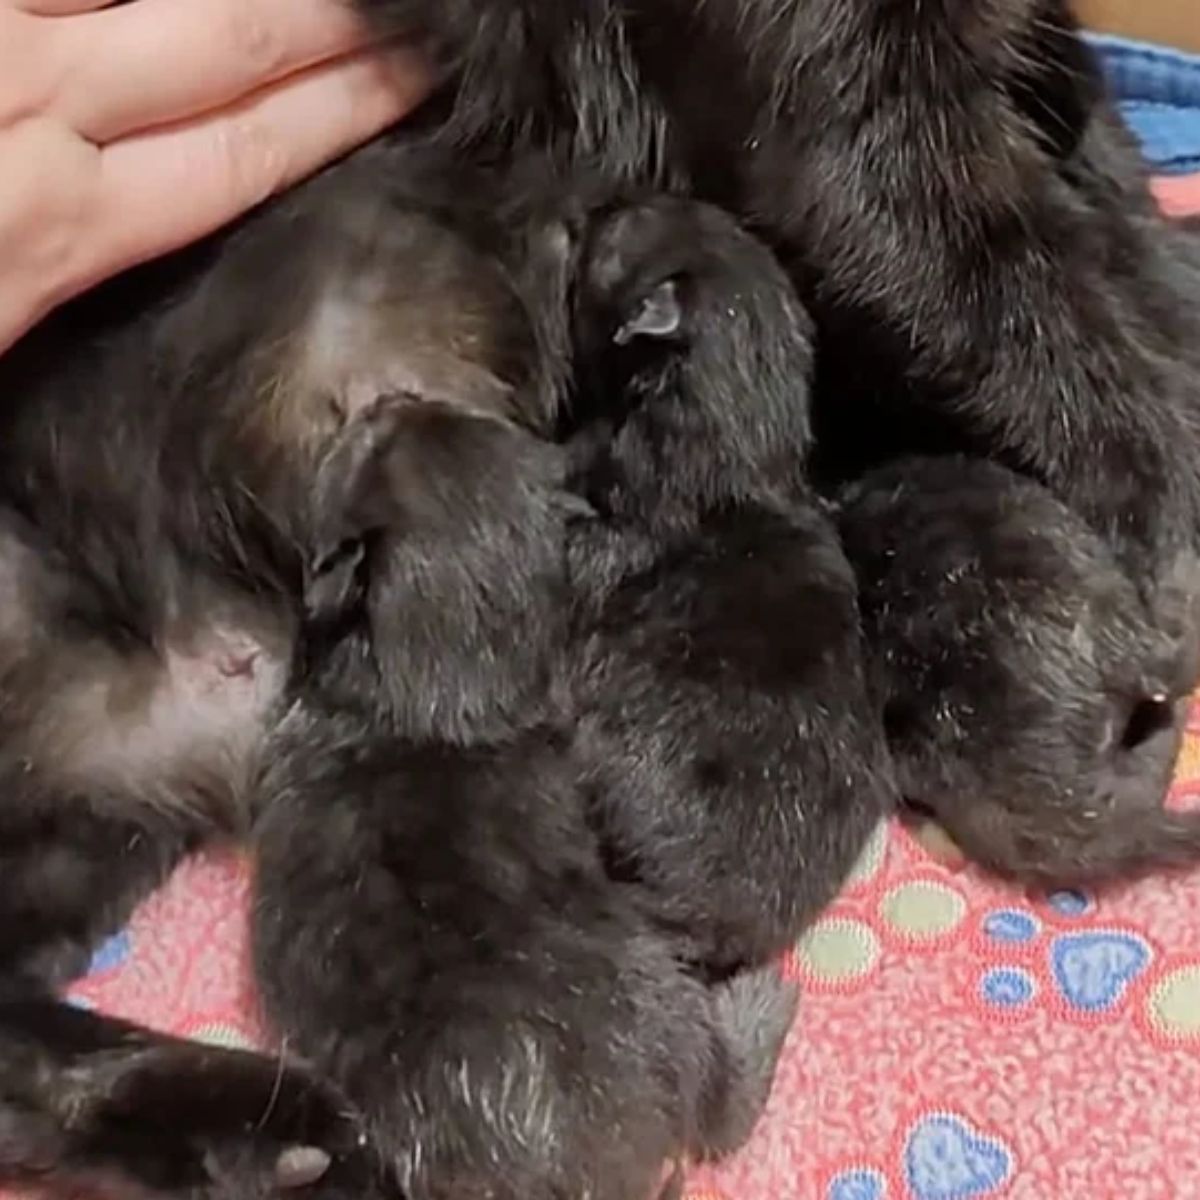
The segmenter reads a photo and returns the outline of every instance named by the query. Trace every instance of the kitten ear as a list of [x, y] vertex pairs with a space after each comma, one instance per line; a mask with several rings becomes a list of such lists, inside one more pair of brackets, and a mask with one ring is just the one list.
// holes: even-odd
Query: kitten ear
[[406, 415], [418, 412], [423, 402], [416, 396], [405, 393], [381, 397], [350, 419], [335, 437], [317, 467], [310, 503], [314, 553], [318, 562], [333, 557], [343, 544], [361, 539], [374, 528], [388, 525], [394, 515], [388, 495], [388, 460]]
[[340, 542], [332, 551], [319, 551], [305, 567], [304, 592], [304, 611], [306, 620], [322, 622], [335, 620], [361, 602], [364, 592], [364, 584], [361, 573], [366, 557], [366, 542], [360, 539]]
[[368, 537], [376, 530], [387, 528], [395, 516], [387, 503], [385, 457], [396, 435], [405, 408], [418, 401], [413, 397], [381, 397], [370, 408], [355, 416], [338, 434], [317, 466], [310, 499], [310, 541], [306, 554], [304, 577], [304, 605], [306, 618], [313, 621], [334, 621], [362, 601]]
[[313, 491], [314, 542], [305, 600], [311, 619], [335, 623], [349, 615], [382, 685], [378, 699], [394, 728], [413, 738], [460, 742], [493, 737], [520, 721], [545, 692], [565, 607], [565, 523], [576, 504], [564, 490], [563, 449], [509, 421], [440, 402], [387, 397], [348, 423], [322, 462]]
[[682, 307], [678, 293], [678, 285], [674, 279], [667, 279], [640, 300], [637, 310], [615, 333], [614, 342], [619, 345], [625, 345], [638, 336], [661, 339], [675, 336], [680, 330], [683, 318]]

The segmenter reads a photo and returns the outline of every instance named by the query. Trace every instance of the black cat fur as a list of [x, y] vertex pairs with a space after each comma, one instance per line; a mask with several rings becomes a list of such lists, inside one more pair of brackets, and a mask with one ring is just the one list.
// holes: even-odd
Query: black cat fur
[[[1200, 363], [1200, 279], [1173, 262], [1174, 239], [1147, 196], [1141, 158], [1114, 114], [1065, 0], [663, 0], [633, 7], [589, 0], [565, 7], [549, 0], [378, 0], [363, 6], [385, 28], [422, 36], [446, 72], [453, 111], [445, 136], [480, 153], [547, 140], [629, 172], [652, 168], [752, 220], [785, 258], [816, 320], [820, 352], [815, 393], [819, 472], [833, 486], [896, 454], [956, 450], [994, 459], [1045, 483], [1109, 540], [1154, 607], [1155, 619], [1188, 640], [1200, 507], [1194, 454]], [[628, 103], [638, 92], [653, 104]]]
[[[158, 1115], [162, 1076], [177, 1050], [144, 1030], [131, 1037], [98, 1015], [69, 1016], [48, 991], [86, 963], [88, 951], [185, 852], [204, 841], [248, 834], [261, 743], [279, 713], [300, 621], [305, 549], [313, 537], [312, 477], [332, 435], [382, 391], [402, 387], [535, 428], [552, 415], [538, 332], [500, 258], [500, 227], [470, 205], [491, 189], [440, 154], [395, 144], [372, 149], [307, 186], [222, 241], [112, 284], [65, 310], [0, 361], [4, 405], [0, 469], [3, 623], [0, 633], [0, 771], [6, 796], [0, 811], [0, 1052], [0, 1175], [85, 1175], [143, 1187], [156, 1171], [162, 1191], [198, 1196], [248, 1195], [273, 1184], [270, 1158], [313, 1136], [337, 1156], [319, 1185], [329, 1195], [376, 1172], [341, 1099], [269, 1058], [190, 1050], [178, 1073], [176, 1104], [194, 1114], [167, 1139]], [[446, 644], [445, 667], [457, 649], [470, 664], [473, 650], [466, 638]], [[521, 639], [523, 615], [516, 612], [508, 633]]]
[[[9, 671], [16, 696], [4, 748], [15, 791], [1, 817], [28, 834], [15, 877], [37, 882], [0, 893], [13, 913], [53, 911], [54, 921], [12, 929], [3, 978], [15, 997], [0, 1013], [9, 1044], [4, 1083], [19, 1093], [62, 1061], [63, 1011], [39, 996], [181, 851], [202, 838], [244, 830], [253, 805], [262, 737], [273, 723], [295, 629], [328, 637], [328, 571], [306, 580], [312, 613], [297, 608], [308, 547], [346, 507], [311, 479], [339, 430], [371, 429], [379, 394], [422, 397], [412, 412], [428, 423], [449, 404], [466, 439], [412, 436], [384, 459], [392, 492], [374, 485], [347, 498], [357, 519], [407, 521], [395, 575], [370, 573], [372, 654], [356, 657], [357, 639], [334, 641], [351, 658], [343, 702], [356, 711], [375, 678], [393, 725], [344, 760], [336, 810], [319, 803], [316, 824], [265, 818], [260, 844], [262, 977], [284, 1033], [350, 1093], [350, 1105], [268, 1060], [203, 1051], [202, 1119], [165, 1150], [195, 1195], [219, 1194], [244, 1132], [247, 1100], [222, 1104], [220, 1081], [274, 1080], [286, 1100], [265, 1112], [255, 1138], [278, 1149], [313, 1129], [345, 1132], [360, 1104], [391, 1165], [425, 1149], [432, 1196], [441, 1171], [477, 1182], [486, 1165], [466, 1144], [456, 1165], [398, 1118], [407, 1078], [392, 1076], [371, 1050], [393, 1035], [396, 996], [370, 988], [412, 968], [397, 946], [403, 929], [374, 923], [379, 897], [330, 887], [327, 914], [349, 904], [324, 932], [381, 952], [368, 974], [319, 972], [324, 994], [306, 978], [337, 945], [302, 964], [295, 956], [324, 873], [296, 881], [288, 866], [312, 837], [330, 865], [367, 864], [352, 824], [381, 817], [371, 754], [401, 779], [453, 747], [443, 771], [481, 772], [477, 759], [500, 754], [502, 777], [575, 778], [578, 806], [538, 834], [518, 809], [446, 842], [446, 910], [470, 922], [477, 893], [457, 872], [465, 859], [483, 891], [511, 886], [503, 837], [491, 862], [483, 851], [501, 825], [529, 838], [530, 908], [539, 897], [538, 872], [579, 883], [581, 907], [612, 906], [584, 955], [585, 916], [558, 913], [559, 975], [568, 1035], [585, 1038], [594, 1075], [582, 1083], [557, 1060], [558, 1135], [578, 1139], [574, 1153], [546, 1164], [533, 1146], [491, 1185], [554, 1196], [569, 1169], [616, 1197], [670, 1153], [728, 1148], [744, 1135], [765, 1094], [788, 1014], [786, 991], [761, 972], [709, 988], [702, 981], [782, 949], [836, 886], [886, 800], [880, 731], [871, 727], [860, 666], [850, 572], [801, 482], [809, 346], [804, 315], [766, 254], [715, 212], [659, 211], [655, 238], [628, 265], [609, 261], [607, 283], [638, 287], [644, 269], [685, 278], [680, 320], [702, 313], [704, 374], [688, 367], [689, 341], [672, 335], [655, 384], [644, 365], [629, 385], [635, 404], [607, 457], [630, 477], [618, 492], [632, 530], [593, 580], [582, 536], [574, 553], [575, 591], [604, 587], [582, 619], [596, 665], [609, 638], [615, 682], [629, 679], [627, 633], [602, 627], [641, 586], [639, 554], [658, 545], [677, 592], [638, 601], [646, 611], [670, 598], [661, 629], [662, 703], [686, 705], [679, 732], [697, 736], [702, 757], [673, 744], [662, 753], [663, 819], [677, 828], [690, 771], [709, 775], [704, 802], [740, 796], [748, 838], [764, 814], [802, 840], [770, 845], [754, 876], [721, 880], [720, 900], [739, 899], [729, 918], [703, 929], [704, 904], [678, 910], [679, 858], [627, 800], [606, 807], [596, 762], [628, 742], [628, 731], [605, 725], [614, 703], [561, 669], [558, 691], [586, 696], [595, 733], [562, 751], [540, 748], [536, 699], [547, 682], [538, 647], [555, 629], [548, 551], [563, 552], [561, 529], [533, 520], [529, 505], [554, 495], [548, 434], [564, 332], [558, 313], [575, 218], [513, 248], [504, 227], [461, 205], [439, 211], [424, 152], [390, 146], [391, 187], [371, 196], [356, 169], [378, 178], [380, 159], [364, 158], [302, 191], [225, 243], [208, 269], [151, 313], [62, 365], [67, 381], [42, 374], [63, 329], [37, 333], [0, 367], [43, 387], [15, 390], [0, 477], [11, 518]], [[737, 592], [700, 605], [690, 573], [710, 570], [727, 504], [747, 508], [747, 534], [791, 567], [829, 642], [812, 662], [790, 636], [796, 689], [838, 681], [817, 713], [788, 694], [771, 646]], [[145, 1031], [127, 1052], [87, 1051], [70, 1069], [87, 1098], [53, 1172], [145, 1176], [138, 1126], [171, 1048], [144, 1054]], [[743, 688], [781, 688], [775, 719], [788, 727], [743, 800], [722, 757], [754, 730], [726, 729], [715, 682], [733, 681], [745, 653]], [[45, 1132], [59, 1117], [25, 1103], [5, 1112], [0, 1170], [45, 1170]], [[614, 813], [671, 869], [602, 886], [600, 839]], [[672, 994], [679, 1022], [636, 1043], [679, 1058], [677, 1081], [622, 1067], [631, 1010], [669, 1011]], [[659, 421], [688, 488], [633, 512], [632, 487], [650, 485], [636, 456]], [[722, 823], [691, 829], [696, 855], [735, 859], [728, 813], [701, 805], [691, 815]], [[586, 985], [628, 962], [628, 1005], [605, 1024]], [[317, 1187], [338, 1196], [347, 1178], [368, 1178], [371, 1149], [341, 1153]], [[496, 191], [442, 163], [431, 173], [447, 191], [494, 197]], [[331, 1019], [330, 1004], [377, 1005], [375, 1027]], [[719, 656], [707, 664], [672, 656], [680, 636], [697, 636]], [[56, 744], [47, 727], [64, 695], [79, 735]], [[579, 1086], [617, 1123], [577, 1126]], [[641, 1113], [646, 1141], [603, 1139], [629, 1111]], [[662, 263], [699, 226], [716, 244]], [[264, 307], [257, 284], [274, 262], [280, 303]], [[448, 802], [434, 814], [396, 813], [397, 822], [468, 818]], [[349, 436], [338, 477], [353, 482], [360, 441]], [[395, 761], [397, 730], [420, 747], [417, 761]], [[522, 1066], [494, 1058], [487, 1064], [508, 1087]], [[512, 254], [520, 270], [502, 271], [480, 246]], [[75, 846], [61, 834], [77, 820], [97, 826]], [[774, 598], [782, 622], [794, 615], [781, 586]], [[105, 1043], [104, 1019], [88, 1016], [90, 1035]], [[693, 402], [701, 422], [672, 424]], [[645, 298], [610, 296], [610, 313]], [[585, 356], [580, 372], [614, 378]], [[479, 1139], [495, 1129], [476, 1107]], [[338, 527], [331, 549], [361, 532]], [[141, 351], [152, 329], [153, 374]], [[130, 726], [97, 720], [114, 709]], [[567, 830], [567, 863], [553, 859]], [[129, 1136], [108, 1137], [117, 1115]], [[295, 746], [295, 772], [311, 761]], [[773, 420], [749, 419], [750, 402]]]
[[[634, 883], [656, 921], [686, 936], [702, 969], [720, 975], [778, 954], [831, 898], [891, 800], [891, 776], [876, 714], [865, 704], [854, 581], [825, 512], [804, 478], [809, 437], [806, 392], [811, 371], [810, 322], [772, 256], [715, 209], [666, 199], [621, 213], [595, 235], [579, 322], [585, 348], [615, 339], [606, 356], [590, 349], [578, 377], [593, 389], [577, 397], [574, 452], [577, 484], [602, 519], [571, 524], [570, 553], [577, 614], [569, 659], [576, 719], [592, 770], [590, 783], [613, 874]], [[615, 395], [628, 409], [612, 412]]]
[[[411, 657], [421, 679], [429, 596], [444, 605], [453, 588], [421, 586], [431, 578], [461, 572], [462, 625], [483, 628], [536, 669], [552, 669], [562, 649], [564, 604], [540, 603], [529, 589], [503, 588], [504, 574], [519, 557], [542, 575], [542, 593], [553, 601], [555, 572], [565, 581], [557, 455], [528, 435], [399, 400], [361, 417], [322, 474], [347, 501], [329, 544], [371, 536], [313, 582], [319, 633], [300, 700], [271, 743], [257, 847], [256, 964], [268, 1012], [289, 1043], [344, 1091], [364, 1117], [372, 1144], [410, 1197], [648, 1197], [657, 1193], [663, 1162], [725, 1142], [727, 1094], [738, 1117], [762, 1103], [790, 1012], [786, 991], [770, 969], [712, 991], [684, 970], [673, 943], [640, 915], [632, 894], [606, 877], [599, 840], [586, 822], [586, 799], [565, 713], [543, 687], [511, 692], [502, 670], [478, 676], [463, 706], [429, 709], [396, 685]], [[532, 603], [540, 619], [537, 638], [511, 638], [513, 607]], [[757, 1038], [766, 1046], [759, 1072], [747, 1080], [740, 1073]], [[441, 458], [449, 450], [458, 468], [449, 487]]]
[[0, 428], [0, 583], [5, 599], [0, 637], [0, 775], [4, 788], [0, 838], [8, 863], [0, 884], [0, 977], [56, 984], [86, 961], [87, 946], [120, 921], [131, 899], [200, 839], [245, 833], [257, 750], [291, 668], [306, 546], [312, 539], [312, 475], [328, 441], [352, 413], [394, 387], [549, 429], [553, 409], [534, 322], [498, 256], [496, 224], [469, 207], [487, 184], [438, 155], [395, 145], [377, 148], [302, 189], [223, 242], [154, 269], [172, 282], [148, 305], [142, 274], [86, 297], [0, 359]]
[[870, 647], [870, 669], [904, 798], [936, 819], [970, 858], [1003, 876], [1043, 887], [1107, 884], [1162, 866], [1193, 866], [1200, 861], [1200, 813], [1170, 813], [1163, 808], [1197, 671], [1197, 642], [1181, 660], [1176, 640], [1152, 626], [1132, 584], [1106, 544], [1047, 490], [994, 464], [957, 457], [901, 460], [870, 473], [846, 491], [839, 522], [845, 548], [858, 575], [863, 623]]
[[261, 1056], [171, 1038], [104, 1016], [28, 994], [5, 996], [0, 1005], [0, 1172], [6, 1185], [31, 1186], [48, 1195], [81, 1193], [121, 1200], [177, 1197], [186, 1200], [261, 1200], [320, 1182], [304, 1194], [326, 1200], [356, 1200], [381, 1194], [376, 1159], [362, 1151], [362, 1124], [313, 1076]]
[[[830, 522], [807, 491], [794, 449], [806, 442], [807, 319], [771, 256], [718, 211], [666, 197], [616, 210], [587, 231], [575, 286], [580, 376], [627, 405], [615, 414], [577, 396], [573, 458], [592, 516], [564, 507], [558, 449], [513, 428], [395, 399], [362, 416], [321, 471], [320, 507], [334, 519], [323, 540], [334, 551], [312, 580], [307, 682], [271, 747], [258, 840], [257, 970], [275, 1026], [365, 1114], [371, 1139], [411, 1197], [646, 1198], [667, 1159], [730, 1148], [747, 1134], [765, 1097], [791, 1006], [769, 964], [833, 896], [892, 799], [881, 730], [866, 697], [853, 579]], [[408, 687], [444, 658], [436, 613], [453, 596], [457, 628], [486, 630], [492, 668], [443, 706], [436, 686]], [[532, 685], [514, 694], [507, 655], [520, 655]], [[503, 586], [518, 561], [538, 586]], [[534, 604], [534, 618], [513, 638], [515, 612]]]
[[[1045, 485], [1107, 542], [1149, 606], [1142, 625], [1175, 646], [1172, 697], [1196, 665], [1197, 397], [1200, 386], [1200, 258], [1193, 243], [1156, 211], [1133, 140], [1106, 98], [1098, 67], [1063, 0], [714, 0], [623, 8], [598, 0], [561, 9], [532, 0], [431, 6], [416, 0], [385, 0], [373, 9], [388, 28], [425, 32], [458, 87], [446, 137], [471, 146], [495, 147], [576, 129], [587, 146], [599, 142], [596, 66], [615, 63], [655, 101], [646, 118], [609, 143], [621, 165], [642, 146], [689, 187], [746, 215], [781, 253], [815, 318], [819, 350], [814, 395], [817, 477], [832, 489], [902, 453], [965, 452], [995, 461]], [[1145, 675], [1166, 670], [1157, 644]], [[1146, 775], [1146, 799], [1164, 772]]]
[[[819, 439], [846, 473], [849, 451], [826, 426], [843, 410], [853, 443], [864, 443], [875, 425], [856, 398], [894, 395], [906, 379], [917, 408], [900, 407], [909, 432], [940, 423], [944, 432], [1042, 476], [1101, 527], [1125, 522], [1117, 542], [1158, 545], [1140, 579], [1173, 577], [1164, 564], [1190, 535], [1191, 440], [1178, 395], [1191, 381], [1196, 342], [1179, 298], [1188, 280], [1161, 249], [1164, 232], [1136, 186], [1137, 165], [1086, 81], [1071, 89], [1079, 64], [1054, 60], [1079, 44], [1053, 0], [925, 5], [859, 0], [711, 0], [688, 17], [664, 3], [620, 20], [604, 0], [563, 7], [527, 0], [421, 5], [414, 0], [363, 3], [382, 22], [429, 31], [452, 77], [449, 125], [434, 105], [427, 126], [511, 168], [511, 143], [546, 143], [566, 158], [591, 154], [611, 176], [691, 173], [694, 182], [763, 216], [816, 305]], [[395, 328], [367, 315], [362, 336], [338, 343], [348, 312], [385, 311], [354, 280], [369, 241], [347, 226], [337, 302], [320, 312], [309, 273], [320, 252], [299, 253], [309, 197], [359, 181], [356, 214], [391, 189], [450, 213], [469, 210], [472, 229], [487, 229], [487, 181], [418, 166], [383, 143], [275, 209], [298, 220], [260, 224], [102, 289], [35, 333], [2, 362], [7, 585], [7, 670], [26, 711], [6, 713], [6, 773], [23, 799], [5, 806], [15, 845], [34, 847], [21, 872], [32, 878], [58, 834], [42, 822], [40, 793], [77, 789], [81, 762], [119, 832], [130, 782], [140, 794], [138, 824], [169, 827], [140, 850], [155, 875], [205, 827], [230, 821], [229, 778], [209, 778], [214, 756], [253, 725], [262, 676], [279, 671], [293, 624], [295, 508], [289, 464], [335, 426], [346, 397], [405, 382], [404, 356], [385, 345]], [[195, 778], [124, 778], [130, 757], [98, 754], [89, 706], [109, 688], [104, 671], [129, 657], [141, 661], [143, 697], [120, 696], [125, 712], [144, 704], [164, 659], [183, 678], [195, 666], [219, 694], [203, 736], [173, 748]], [[702, 121], [712, 105], [674, 103], [708, 71], [665, 71], [662, 56], [687, 51], [703, 64], [724, 56], [721, 120]], [[63, 921], [110, 927], [129, 898], [99, 894]], [[198, 562], [214, 564], [220, 603], [235, 610], [212, 619], [213, 598], [179, 585]], [[467, 382], [487, 405], [512, 389], [479, 363]], [[433, 283], [417, 304], [390, 297], [407, 322], [437, 308]], [[251, 421], [221, 398], [250, 392], [267, 398]], [[302, 328], [317, 349], [279, 369]], [[67, 733], [44, 743], [46, 711], [64, 715]], [[1078, 131], [1057, 143], [1044, 134], [1058, 120]], [[647, 13], [669, 14], [669, 37]], [[1049, 50], [1038, 39], [1058, 20]]]
[[[663, 3], [627, 9], [599, 0], [563, 9], [532, 0], [428, 6], [419, 0], [385, 0], [371, 9], [390, 30], [423, 31], [452, 81], [453, 111], [444, 136], [479, 150], [541, 139], [604, 148], [620, 168], [641, 156], [750, 218], [783, 255], [815, 317], [819, 350], [815, 391], [817, 473], [831, 488], [902, 452], [964, 451], [996, 461], [1045, 484], [1107, 542], [1150, 605], [1145, 621], [1176, 647], [1175, 686], [1194, 665], [1197, 507], [1196, 393], [1200, 385], [1200, 271], [1195, 250], [1156, 212], [1134, 144], [1105, 95], [1097, 64], [1062, 0], [887, 0], [710, 0], [698, 6]], [[639, 86], [654, 103], [639, 121], [604, 126], [599, 75], [619, 63], [613, 97]], [[1163, 670], [1158, 646], [1146, 674]], [[714, 106], [711, 79], [723, 80]]]
[[[1073, 85], [1075, 34], [1052, 0], [946, 0], [936, 5], [868, 0], [666, 0], [620, 17], [606, 0], [566, 7], [523, 0], [432, 5], [388, 0], [369, 6], [379, 20], [431, 33], [450, 78], [445, 105], [427, 118], [482, 163], [511, 168], [514, 148], [537, 144], [569, 161], [588, 156], [613, 178], [686, 184], [753, 217], [783, 253], [816, 314], [818, 438], [831, 484], [895, 448], [968, 447], [1042, 479], [1090, 521], [1151, 586], [1159, 623], [1187, 643], [1175, 581], [1188, 580], [1195, 515], [1190, 398], [1196, 341], [1183, 300], [1193, 282], [1164, 249], [1168, 235], [1138, 188], [1139, 164], [1103, 103]], [[308, 463], [345, 416], [382, 390], [410, 390], [413, 373], [386, 349], [398, 323], [363, 321], [380, 336], [341, 357], [287, 357], [299, 328], [327, 352], [351, 314], [387, 312], [354, 283], [366, 255], [351, 221], [338, 304], [315, 309], [309, 257], [281, 221], [274, 243], [255, 220], [233, 236], [124, 279], [66, 310], [0, 363], [4, 407], [0, 470], [7, 508], [4, 561], [6, 686], [27, 697], [25, 711], [6, 711], [4, 780], [15, 798], [0, 815], [21, 858], [0, 907], [6, 927], [34, 932], [6, 945], [5, 976], [57, 977], [183, 849], [245, 815], [242, 749], [283, 669], [297, 620], [297, 492], [311, 476], [288, 474], [298, 455]], [[138, 758], [111, 754], [85, 792], [77, 764], [95, 758], [89, 704], [108, 692], [125, 714], [165, 694], [170, 771], [125, 772]], [[318, 190], [356, 169], [369, 184], [352, 212], [387, 185], [403, 195], [412, 161], [388, 161], [387, 143], [327, 175]], [[73, 701], [75, 742], [41, 740], [50, 679]], [[485, 406], [512, 401], [508, 369], [479, 361], [468, 382]], [[434, 207], [444, 220], [490, 190], [454, 171]], [[210, 695], [201, 739], [171, 742], [188, 690]], [[96, 821], [95, 838], [64, 839], [65, 813]], [[53, 922], [28, 922], [32, 894], [57, 900]], [[492, 223], [476, 209], [462, 225], [490, 241]], [[262, 395], [253, 421], [223, 398]], [[237, 759], [230, 775], [211, 771], [214, 749]], [[128, 873], [107, 857], [116, 845], [131, 846]], [[389, 301], [410, 320], [416, 311], [393, 286]], [[302, 218], [306, 200], [296, 197], [274, 210]], [[710, 80], [723, 80], [715, 113]]]

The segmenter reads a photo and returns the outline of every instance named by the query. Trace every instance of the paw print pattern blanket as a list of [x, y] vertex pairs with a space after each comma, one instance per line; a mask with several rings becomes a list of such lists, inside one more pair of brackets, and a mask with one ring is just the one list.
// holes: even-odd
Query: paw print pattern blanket
[[[895, 824], [879, 829], [840, 899], [793, 952], [787, 966], [803, 986], [801, 1007], [765, 1118], [751, 1142], [734, 1160], [691, 1177], [686, 1200], [1165, 1200], [1200, 1199], [1200, 874], [1158, 877], [1102, 896], [1073, 892], [1042, 895], [1011, 891], [975, 872], [933, 829], [909, 830]], [[246, 917], [250, 876], [237, 857], [203, 856], [187, 863], [96, 956], [89, 974], [70, 990], [72, 1000], [183, 1035], [237, 1046], [265, 1044], [249, 970]], [[1200, 178], [1175, 169], [1190, 145], [1200, 170], [1200, 62], [1137, 47], [1135, 56], [1106, 49], [1117, 86], [1137, 98], [1139, 61], [1171, 96], [1194, 97], [1190, 114], [1174, 111], [1187, 105], [1132, 104], [1127, 114], [1153, 154], [1166, 120], [1172, 157], [1154, 186], [1165, 209], [1200, 213]], [[1171, 804], [1200, 804], [1200, 703], [1178, 767]], [[1191, 88], [1162, 82], [1166, 68], [1191, 72]]]
[[[1200, 874], [1161, 877], [1101, 896], [1077, 892], [1027, 894], [1002, 887], [970, 867], [932, 827], [913, 830], [889, 823], [872, 839], [843, 895], [794, 951], [786, 966], [803, 985], [800, 1014], [784, 1055], [767, 1113], [751, 1143], [735, 1159], [692, 1175], [686, 1200], [983, 1200], [1187, 1200], [1200, 1197], [1200, 1124], [1193, 1118], [1200, 1095]], [[250, 976], [247, 940], [248, 871], [240, 858], [212, 855], [189, 861], [96, 956], [90, 973], [69, 992], [73, 1000], [188, 1036], [233, 1045], [265, 1045]], [[1200, 708], [1197, 704], [1170, 803], [1200, 805]]]

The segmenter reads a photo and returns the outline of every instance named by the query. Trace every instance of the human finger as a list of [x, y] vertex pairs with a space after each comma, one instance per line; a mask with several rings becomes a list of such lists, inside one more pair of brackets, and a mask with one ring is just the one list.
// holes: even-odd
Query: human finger
[[139, 0], [83, 15], [77, 19], [53, 23], [45, 53], [55, 65], [55, 79], [49, 109], [90, 140], [102, 145], [131, 133], [188, 118], [232, 102], [264, 85], [364, 46], [369, 36], [348, 0]]
[[415, 54], [400, 48], [386, 57], [369, 51], [314, 68], [263, 90], [227, 110], [113, 143], [102, 151], [96, 239], [99, 252], [83, 269], [97, 279], [131, 264], [167, 252], [211, 232], [392, 124], [423, 98], [428, 86], [422, 62]]
[[100, 151], [59, 123], [43, 118], [32, 118], [0, 130], [0, 154], [4, 182], [0, 194], [0, 353], [65, 296], [64, 286], [78, 271], [79, 258], [86, 241], [100, 178]]
[[12, 6], [29, 14], [41, 16], [65, 16], [94, 11], [109, 6], [115, 0], [17, 0]]

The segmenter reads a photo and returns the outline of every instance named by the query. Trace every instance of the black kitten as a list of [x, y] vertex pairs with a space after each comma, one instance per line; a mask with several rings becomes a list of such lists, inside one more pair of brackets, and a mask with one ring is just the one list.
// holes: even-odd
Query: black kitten
[[577, 607], [570, 666], [580, 751], [591, 765], [592, 819], [603, 835], [613, 873], [631, 882], [654, 921], [684, 936], [696, 963], [717, 976], [780, 953], [834, 895], [874, 826], [891, 804], [891, 776], [879, 725], [866, 697], [853, 578], [831, 523], [805, 481], [811, 341], [809, 321], [771, 255], [716, 209], [665, 198], [629, 209], [599, 226], [591, 239], [578, 321], [583, 345], [612, 344], [602, 370], [581, 370], [573, 449], [578, 487], [599, 516], [570, 528], [570, 560]]
[[959, 458], [905, 460], [871, 473], [846, 493], [840, 519], [845, 548], [858, 574], [864, 624], [872, 649], [872, 672], [905, 800], [933, 814], [970, 858], [1003, 875], [1047, 886], [1108, 882], [1158, 867], [1200, 863], [1200, 814], [1171, 814], [1163, 810], [1198, 662], [1196, 640], [1181, 661], [1178, 642], [1150, 624], [1134, 587], [1106, 544], [1046, 490], [989, 463]]

